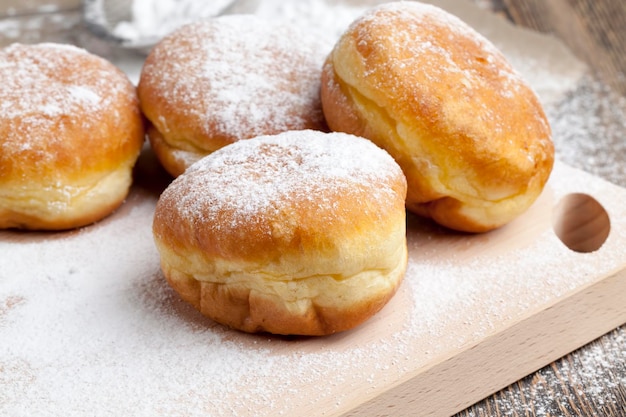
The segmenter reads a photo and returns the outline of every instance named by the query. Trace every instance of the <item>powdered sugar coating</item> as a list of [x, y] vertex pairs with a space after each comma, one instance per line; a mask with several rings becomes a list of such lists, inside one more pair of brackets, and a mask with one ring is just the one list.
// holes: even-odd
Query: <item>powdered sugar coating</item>
[[[461, 73], [463, 80], [458, 87], [463, 88], [475, 87], [484, 79], [478, 71], [485, 67], [498, 73], [504, 83], [500, 86], [493, 85], [502, 95], [513, 96], [522, 86], [527, 87], [520, 74], [509, 65], [501, 51], [482, 35], [456, 16], [436, 6], [418, 2], [390, 2], [372, 9], [351, 25], [359, 26], [361, 30], [371, 27], [385, 27], [395, 20], [407, 25], [409, 28], [390, 32], [389, 44], [408, 49], [411, 54], [395, 64], [402, 66], [410, 66], [412, 59], [425, 59], [430, 55], [436, 57], [443, 57], [448, 65], [437, 67], [429, 67], [427, 75], [435, 82], [448, 72]], [[472, 45], [481, 55], [459, 53], [459, 45], [462, 49], [465, 45]], [[448, 36], [437, 37], [440, 31]]]
[[[364, 61], [366, 73], [363, 77], [374, 84], [377, 78], [384, 81], [371, 87], [381, 91], [388, 91], [388, 102], [376, 104], [386, 107], [393, 115], [399, 107], [419, 108], [426, 118], [450, 120], [450, 124], [457, 126], [457, 133], [472, 138], [491, 136], [497, 138], [488, 144], [492, 146], [505, 139], [510, 131], [519, 131], [519, 141], [529, 143], [533, 151], [526, 152], [530, 165], [546, 157], [543, 148], [550, 148], [550, 129], [537, 97], [520, 73], [513, 68], [502, 53], [487, 39], [459, 18], [435, 6], [418, 2], [390, 2], [373, 8], [351, 24], [347, 32], [352, 32]], [[512, 113], [528, 115], [518, 119], [502, 111], [503, 107], [517, 109]], [[496, 153], [512, 152], [522, 147], [498, 146]], [[335, 67], [343, 80], [352, 84], [351, 76], [343, 73]], [[523, 126], [517, 121], [527, 118], [533, 122]]]
[[0, 157], [19, 152], [40, 152], [38, 158], [54, 158], [56, 153], [44, 151], [53, 147], [71, 147], [70, 143], [64, 144], [64, 132], [84, 132], [85, 137], [106, 120], [117, 120], [121, 115], [107, 110], [121, 101], [136, 102], [133, 88], [125, 75], [108, 62], [77, 47], [63, 44], [44, 43], [36, 45], [14, 44], [0, 50], [0, 127], [3, 133], [0, 143]]
[[[270, 22], [252, 15], [231, 15], [197, 22], [186, 26], [166, 38], [154, 48], [142, 71], [139, 89], [142, 102], [146, 89], [154, 92], [155, 99], [163, 103], [164, 108], [146, 112], [148, 117], [166, 139], [184, 125], [185, 130], [192, 124], [197, 137], [193, 145], [202, 148], [210, 147], [201, 139], [219, 137], [228, 142], [264, 134], [272, 134], [287, 130], [313, 128], [324, 123], [319, 98], [321, 65], [328, 50], [317, 40], [295, 26], [277, 22]], [[194, 142], [194, 138], [186, 137], [189, 141]]]
[[[322, 217], [318, 221], [329, 225], [336, 221], [346, 222], [351, 219], [336, 219], [346, 214], [340, 206], [340, 200], [351, 196], [361, 203], [363, 211], [368, 209], [368, 201], [395, 201], [397, 197], [391, 185], [404, 176], [396, 162], [384, 151], [367, 140], [342, 133], [326, 133], [309, 130], [305, 131], [291, 131], [273, 136], [262, 136], [230, 145], [217, 151], [194, 164], [165, 190], [160, 199], [174, 203], [174, 209], [187, 223], [227, 235], [250, 223], [265, 227], [267, 219], [279, 219], [287, 217], [286, 210], [302, 211], [313, 210]], [[265, 233], [272, 233], [269, 227]]]

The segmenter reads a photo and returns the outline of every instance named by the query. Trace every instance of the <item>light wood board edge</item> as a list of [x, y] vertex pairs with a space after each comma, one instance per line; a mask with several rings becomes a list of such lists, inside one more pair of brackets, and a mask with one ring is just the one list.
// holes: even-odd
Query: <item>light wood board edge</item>
[[539, 312], [528, 315], [512, 325], [451, 357], [440, 361], [428, 369], [410, 377], [372, 399], [354, 407], [342, 417], [383, 416], [448, 416], [460, 411], [616, 328], [626, 322], [626, 311], [623, 307], [626, 293], [626, 268], [563, 297]]

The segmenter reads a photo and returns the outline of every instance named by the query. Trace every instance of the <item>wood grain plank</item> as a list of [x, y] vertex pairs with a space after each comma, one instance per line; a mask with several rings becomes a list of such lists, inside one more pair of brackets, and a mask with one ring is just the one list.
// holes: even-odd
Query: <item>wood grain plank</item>
[[[384, 410], [394, 409], [394, 415], [410, 415], [411, 411], [416, 412], [421, 416], [448, 416], [455, 407], [468, 406], [462, 402], [481, 395], [486, 395], [508, 378], [508, 384], [538, 369], [538, 365], [561, 357], [571, 350], [572, 346], [580, 346], [591, 341], [584, 336], [596, 331], [596, 336], [605, 332], [624, 322], [624, 314], [616, 314], [623, 303], [622, 294], [626, 293], [626, 269], [571, 296], [565, 298], [538, 314], [533, 314], [494, 337], [489, 338], [422, 373], [419, 378], [411, 379], [371, 401], [356, 408], [345, 416], [383, 415]], [[553, 364], [552, 369], [561, 383], [553, 386], [561, 392], [551, 392], [552, 398], [557, 398], [555, 415], [574, 416], [580, 411], [593, 413], [596, 408], [580, 398], [580, 391], [565, 381], [566, 375]], [[508, 410], [499, 410], [504, 403], [496, 401], [488, 403], [495, 406], [496, 415], [513, 415], [532, 412], [532, 407], [523, 407], [524, 396], [521, 407]], [[502, 367], [507, 369], [508, 373], [502, 373]], [[485, 411], [490, 413], [489, 406]], [[501, 360], [508, 357], [508, 361]]]

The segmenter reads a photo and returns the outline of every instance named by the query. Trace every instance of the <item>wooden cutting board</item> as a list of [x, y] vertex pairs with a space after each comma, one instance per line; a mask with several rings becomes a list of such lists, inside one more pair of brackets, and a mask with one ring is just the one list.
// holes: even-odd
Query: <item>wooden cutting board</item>
[[[292, 338], [244, 334], [224, 328], [203, 317], [177, 297], [161, 275], [150, 229], [155, 201], [168, 180], [147, 149], [138, 164], [135, 188], [123, 207], [106, 220], [81, 230], [62, 233], [0, 232], [0, 415], [141, 415], [288, 416], [449, 415], [466, 407], [603, 334], [626, 321], [626, 190], [559, 163], [541, 197], [527, 213], [502, 229], [482, 235], [452, 233], [411, 215], [408, 221], [409, 268], [399, 292], [379, 314], [355, 330], [324, 338]], [[561, 229], [565, 243], [556, 235], [554, 223]]]

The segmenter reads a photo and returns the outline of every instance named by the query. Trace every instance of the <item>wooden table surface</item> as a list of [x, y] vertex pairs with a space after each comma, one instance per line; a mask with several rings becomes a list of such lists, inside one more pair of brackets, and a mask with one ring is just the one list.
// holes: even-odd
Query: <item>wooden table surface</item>
[[[587, 63], [590, 69], [590, 81], [577, 93], [586, 95], [587, 100], [579, 102], [576, 110], [587, 112], [588, 124], [587, 129], [597, 133], [597, 141], [592, 148], [566, 153], [564, 162], [593, 173], [626, 188], [626, 168], [618, 168], [626, 164], [626, 1], [619, 0], [471, 0], [480, 6], [496, 13], [518, 25], [553, 35], [561, 39], [579, 59]], [[626, 416], [626, 326], [622, 326], [561, 359], [543, 368], [459, 413], [460, 417], [489, 416]], [[73, 5], [78, 0], [67, 0]]]
[[[596, 103], [586, 103], [585, 110], [594, 114], [594, 124], [604, 135], [598, 135], [598, 153], [612, 156], [595, 158], [583, 155], [572, 155], [569, 163], [597, 174], [626, 188], [626, 177], [623, 170], [613, 169], [619, 164], [626, 165], [626, 36], [626, 1], [619, 0], [472, 0], [482, 7], [491, 10], [518, 25], [553, 35], [562, 40], [576, 56], [589, 66], [592, 78], [591, 87], [586, 87], [584, 94], [596, 98]], [[613, 331], [458, 414], [462, 417], [485, 416], [626, 416], [626, 325]]]

